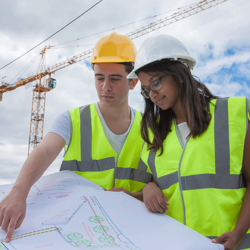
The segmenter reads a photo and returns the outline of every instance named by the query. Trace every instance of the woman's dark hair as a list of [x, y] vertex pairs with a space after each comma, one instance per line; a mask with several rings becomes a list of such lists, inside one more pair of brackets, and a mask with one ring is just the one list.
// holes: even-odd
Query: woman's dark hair
[[[165, 75], [172, 77], [174, 81], [180, 89], [179, 97], [181, 102], [187, 124], [190, 130], [189, 136], [195, 137], [200, 135], [207, 129], [211, 119], [209, 104], [211, 99], [217, 99], [218, 97], [214, 96], [208, 89], [197, 77], [192, 76], [189, 68], [179, 61], [173, 61], [165, 60], [145, 66], [135, 72], [138, 75], [141, 71], [151, 75], [155, 72], [161, 72]], [[167, 135], [171, 130], [172, 123], [175, 116], [172, 109], [162, 110], [149, 99], [144, 98], [146, 103], [144, 112], [141, 123], [141, 134], [143, 139], [148, 145], [148, 149], [155, 151], [161, 148], [160, 156], [163, 152], [163, 142]], [[152, 143], [149, 138], [149, 137], [148, 128], [153, 132], [154, 137]]]

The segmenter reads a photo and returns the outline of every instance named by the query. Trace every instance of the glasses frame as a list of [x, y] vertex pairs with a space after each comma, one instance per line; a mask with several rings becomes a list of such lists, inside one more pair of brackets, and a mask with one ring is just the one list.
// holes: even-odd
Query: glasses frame
[[[141, 95], [147, 99], [151, 98], [150, 97], [149, 95], [150, 91], [151, 90], [155, 92], [157, 92], [162, 88], [162, 84], [161, 81], [166, 75], [165, 73], [164, 75], [153, 81], [146, 90], [141, 87]], [[160, 85], [159, 89], [158, 87], [157, 90], [152, 87], [154, 83], [155, 84], [157, 83], [161, 84]]]

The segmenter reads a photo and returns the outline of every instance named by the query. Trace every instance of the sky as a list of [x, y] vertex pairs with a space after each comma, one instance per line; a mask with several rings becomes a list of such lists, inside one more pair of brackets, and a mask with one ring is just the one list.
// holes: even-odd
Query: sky
[[[197, 63], [192, 73], [199, 78], [210, 90], [214, 94], [222, 97], [229, 96], [250, 96], [250, 20], [249, 16], [250, 0], [230, 0], [221, 4], [179, 21], [141, 37], [133, 40], [138, 50], [144, 40], [152, 36], [163, 34], [172, 35], [186, 45], [191, 56], [196, 59]], [[92, 48], [101, 37], [114, 31], [121, 34], [126, 34], [172, 14], [179, 8], [193, 4], [198, 2], [191, 0], [135, 0], [118, 1], [114, 0], [104, 0], [95, 7], [50, 39], [15, 62], [0, 71], [0, 78], [9, 83], [15, 82], [19, 77], [23, 78], [36, 73], [40, 59], [39, 54], [45, 45], [57, 46], [46, 51], [46, 66], [51, 66]], [[35, 46], [60, 29], [99, 1], [89, 0], [84, 1], [74, 0], [45, 0], [41, 1], [15, 0], [10, 1], [4, 0], [0, 2], [0, 68], [7, 64]], [[3, 100], [0, 104], [0, 185], [12, 183], [16, 180], [21, 168], [27, 157], [32, 97], [32, 88], [21, 87], [15, 90], [3, 94]], [[95, 90], [93, 72], [88, 59], [56, 72], [52, 77], [57, 80], [57, 87], [46, 95], [45, 119], [44, 124], [44, 136], [46, 135], [55, 118], [63, 111], [99, 101]], [[144, 103], [140, 93], [140, 83], [136, 88], [130, 92], [129, 105], [143, 112]], [[44, 174], [49, 174], [59, 170], [63, 157], [62, 151]], [[23, 74], [19, 74], [34, 58], [38, 58]]]

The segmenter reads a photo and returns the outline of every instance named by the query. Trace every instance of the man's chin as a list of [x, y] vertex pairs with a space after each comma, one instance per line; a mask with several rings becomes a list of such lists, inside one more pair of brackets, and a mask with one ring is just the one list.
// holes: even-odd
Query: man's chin
[[115, 101], [109, 100], [103, 100], [101, 99], [100, 101], [101, 105], [105, 106], [106, 107], [112, 107], [117, 105], [113, 102]]

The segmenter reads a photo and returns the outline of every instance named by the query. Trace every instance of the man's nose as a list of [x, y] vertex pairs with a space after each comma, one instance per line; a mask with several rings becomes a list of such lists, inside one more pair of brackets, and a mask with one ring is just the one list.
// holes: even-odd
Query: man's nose
[[103, 83], [102, 89], [105, 91], [110, 91], [111, 89], [111, 81], [110, 83], [109, 79], [105, 79]]

